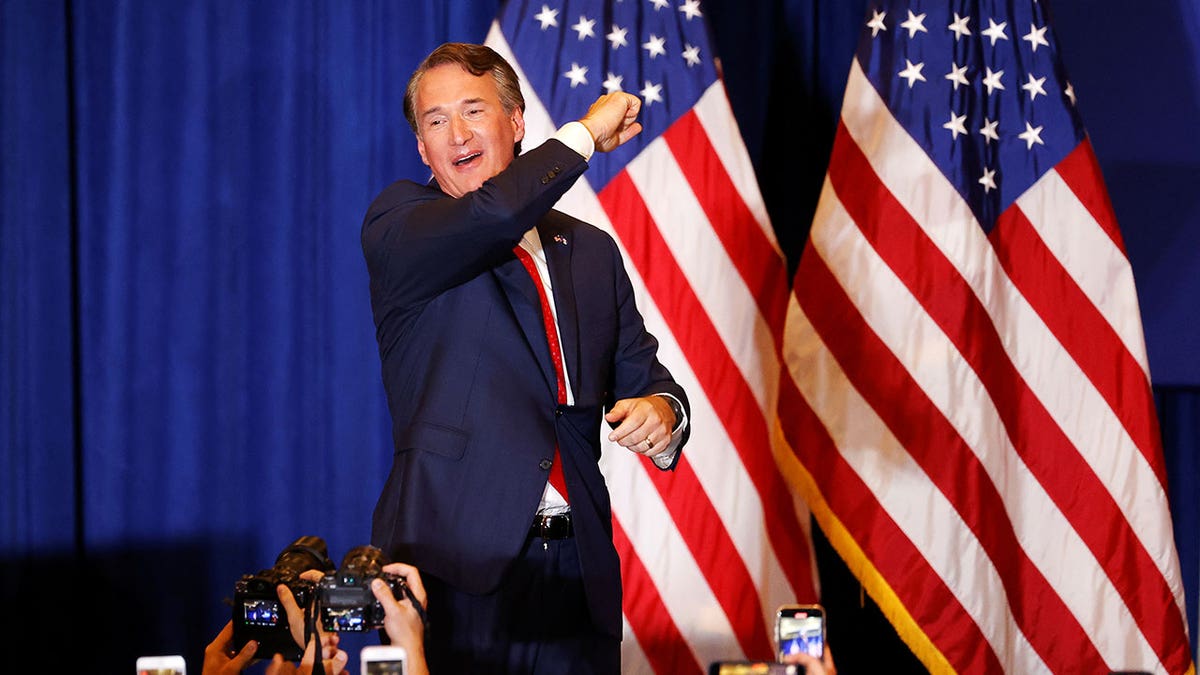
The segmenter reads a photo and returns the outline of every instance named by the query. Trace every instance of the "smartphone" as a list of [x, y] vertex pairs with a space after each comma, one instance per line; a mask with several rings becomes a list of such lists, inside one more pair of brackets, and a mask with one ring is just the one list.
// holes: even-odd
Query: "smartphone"
[[371, 645], [363, 647], [360, 653], [361, 675], [405, 675], [406, 650], [401, 646]]
[[786, 605], [778, 608], [776, 618], [776, 643], [780, 661], [785, 655], [803, 652], [818, 659], [823, 658], [825, 639], [825, 613], [823, 607], [815, 605]]
[[147, 656], [139, 657], [136, 662], [137, 675], [186, 675], [186, 665], [183, 656], [174, 655], [170, 656]]

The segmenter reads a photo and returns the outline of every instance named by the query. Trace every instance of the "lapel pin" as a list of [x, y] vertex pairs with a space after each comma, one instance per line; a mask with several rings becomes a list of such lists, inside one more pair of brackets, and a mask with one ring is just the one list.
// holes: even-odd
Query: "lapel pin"
[[556, 234], [552, 237], [554, 241], [562, 245], [566, 246], [568, 242], [565, 237], [561, 234]]

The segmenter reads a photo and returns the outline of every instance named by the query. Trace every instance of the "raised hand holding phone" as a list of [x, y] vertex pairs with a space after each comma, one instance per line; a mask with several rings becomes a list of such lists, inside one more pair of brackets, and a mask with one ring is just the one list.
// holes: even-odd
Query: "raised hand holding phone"
[[777, 610], [776, 621], [776, 642], [778, 657], [782, 661], [788, 654], [805, 653], [819, 660], [823, 658], [825, 649], [825, 611], [820, 605], [784, 605]]

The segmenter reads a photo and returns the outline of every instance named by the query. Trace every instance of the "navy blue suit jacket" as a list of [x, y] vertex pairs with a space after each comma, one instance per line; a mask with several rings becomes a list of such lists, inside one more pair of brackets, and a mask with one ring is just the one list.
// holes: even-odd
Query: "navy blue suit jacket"
[[[393, 422], [394, 462], [373, 517], [372, 541], [395, 560], [408, 562], [469, 593], [492, 592], [523, 546], [548, 477], [548, 465], [557, 444], [560, 449], [589, 607], [597, 626], [619, 637], [621, 630], [620, 566], [613, 546], [610, 501], [599, 466], [602, 413], [618, 399], [668, 392], [687, 405], [686, 396], [657, 358], [657, 341], [646, 331], [614, 240], [599, 229], [551, 209], [586, 168], [584, 159], [554, 139], [514, 160], [508, 168], [474, 192], [454, 200], [432, 185], [399, 181], [386, 188], [369, 207], [362, 233], [384, 381]], [[548, 261], [562, 344], [575, 405], [557, 405], [555, 375], [545, 335], [536, 287], [511, 249], [536, 223]]]

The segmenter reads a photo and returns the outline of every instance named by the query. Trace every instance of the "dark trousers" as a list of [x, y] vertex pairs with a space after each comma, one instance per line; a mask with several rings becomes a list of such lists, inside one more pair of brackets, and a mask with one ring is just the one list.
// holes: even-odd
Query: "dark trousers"
[[587, 611], [576, 544], [573, 538], [546, 541], [532, 536], [495, 593], [474, 596], [452, 588], [432, 575], [423, 577], [428, 595], [429, 631], [426, 637], [426, 652], [432, 675], [467, 673], [558, 674], [562, 673], [615, 675], [620, 672], [620, 639], [597, 631]]

